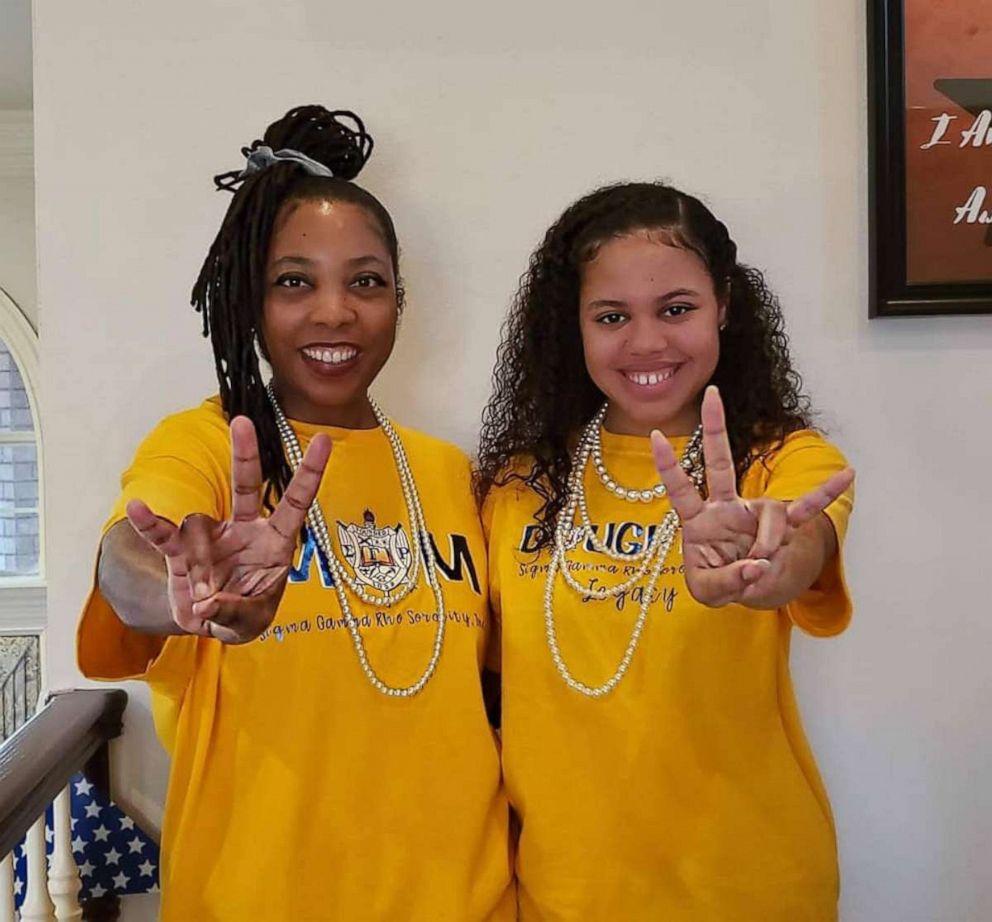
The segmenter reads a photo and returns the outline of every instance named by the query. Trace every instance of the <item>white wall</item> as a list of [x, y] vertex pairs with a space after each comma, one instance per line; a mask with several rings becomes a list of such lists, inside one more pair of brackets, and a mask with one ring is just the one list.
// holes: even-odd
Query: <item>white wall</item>
[[[992, 319], [957, 318], [867, 322], [865, 9], [861, 0], [696, 0], [619, 0], [593, 13], [559, 0], [539, 4], [510, 0], [487, 9], [441, 0], [413, 4], [286, 2], [127, 4], [95, 0], [83, 5], [35, 4], [35, 96], [43, 378], [48, 452], [51, 668], [58, 681], [73, 683], [72, 626], [87, 587], [97, 531], [135, 441], [166, 411], [194, 402], [211, 387], [211, 361], [187, 302], [191, 282], [227, 199], [211, 191], [211, 174], [239, 165], [238, 149], [291, 104], [314, 101], [355, 108], [367, 119], [378, 145], [363, 181], [391, 206], [402, 235], [411, 298], [400, 345], [378, 392], [397, 418], [472, 446], [501, 318], [532, 244], [565, 203], [607, 178], [664, 176], [706, 196], [738, 238], [744, 259], [767, 269], [787, 308], [795, 349], [824, 417], [860, 472], [859, 507], [847, 554], [859, 611], [852, 629], [836, 642], [797, 640], [794, 664], [807, 722], [834, 800], [841, 838], [846, 922], [959, 922], [992, 918], [992, 880], [981, 871], [992, 844], [990, 699], [987, 537], [992, 495], [989, 483]], [[152, 740], [144, 697], [135, 697], [118, 760], [121, 798], [155, 818], [166, 764]]]
[[0, 109], [0, 285], [18, 305], [32, 324], [37, 329], [35, 263], [35, 223], [32, 151], [32, 114], [30, 110]]

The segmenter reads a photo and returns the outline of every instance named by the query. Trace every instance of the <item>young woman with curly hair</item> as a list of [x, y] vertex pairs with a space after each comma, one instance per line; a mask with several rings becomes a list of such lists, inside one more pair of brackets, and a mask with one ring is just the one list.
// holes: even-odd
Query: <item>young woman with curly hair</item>
[[550, 229], [533, 256], [505, 328], [482, 432], [477, 484], [489, 541], [491, 601], [502, 622], [503, 775], [522, 828], [517, 859], [521, 919], [530, 922], [651, 919], [734, 922], [825, 922], [836, 918], [838, 887], [835, 835], [828, 800], [802, 729], [788, 670], [791, 627], [825, 637], [842, 631], [852, 613], [839, 553], [852, 503], [852, 474], [840, 453], [813, 428], [809, 406], [789, 357], [780, 308], [758, 271], [741, 264], [728, 230], [700, 201], [665, 184], [635, 183], [601, 188], [572, 205]]

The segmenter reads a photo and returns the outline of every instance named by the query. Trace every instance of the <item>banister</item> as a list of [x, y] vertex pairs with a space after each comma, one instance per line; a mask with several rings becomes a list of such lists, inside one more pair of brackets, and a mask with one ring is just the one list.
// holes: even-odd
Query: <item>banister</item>
[[0, 746], [0, 856], [7, 854], [17, 845], [32, 825], [70, 780], [107, 741], [120, 735], [127, 694], [121, 689], [80, 689], [53, 693], [43, 708]]

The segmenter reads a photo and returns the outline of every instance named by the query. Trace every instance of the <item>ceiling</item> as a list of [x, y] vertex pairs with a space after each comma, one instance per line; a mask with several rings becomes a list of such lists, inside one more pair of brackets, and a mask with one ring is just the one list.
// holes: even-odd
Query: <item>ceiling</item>
[[32, 105], [31, 17], [31, 0], [0, 0], [0, 109], [30, 109]]

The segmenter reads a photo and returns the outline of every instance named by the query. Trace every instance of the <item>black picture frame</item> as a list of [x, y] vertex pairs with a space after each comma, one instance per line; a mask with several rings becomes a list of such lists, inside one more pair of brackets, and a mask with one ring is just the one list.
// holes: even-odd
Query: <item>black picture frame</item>
[[870, 317], [972, 314], [992, 313], [992, 265], [988, 281], [932, 284], [911, 284], [907, 282], [906, 167], [904, 0], [868, 0], [869, 179]]

